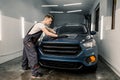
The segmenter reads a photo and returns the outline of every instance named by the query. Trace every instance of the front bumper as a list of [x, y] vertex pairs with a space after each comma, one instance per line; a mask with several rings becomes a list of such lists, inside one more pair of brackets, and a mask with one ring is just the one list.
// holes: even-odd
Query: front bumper
[[[74, 56], [59, 56], [46, 54], [42, 53], [40, 49], [39, 49], [38, 53], [39, 51], [39, 62], [41, 66], [52, 68], [67, 69], [80, 69], [85, 66], [89, 67], [97, 64], [98, 58], [97, 51], [95, 47], [87, 49], [83, 49], [78, 55]], [[95, 56], [96, 60], [93, 62], [89, 62], [87, 61], [88, 57], [90, 57], [91, 56]]]

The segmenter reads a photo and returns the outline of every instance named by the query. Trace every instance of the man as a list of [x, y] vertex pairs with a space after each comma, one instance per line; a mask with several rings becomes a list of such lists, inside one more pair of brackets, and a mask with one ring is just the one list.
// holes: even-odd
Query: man
[[43, 32], [47, 35], [51, 37], [57, 38], [58, 36], [54, 30], [50, 28], [47, 27], [52, 23], [53, 19], [54, 18], [50, 15], [46, 15], [43, 20], [43, 21], [40, 22], [36, 24], [30, 29], [25, 37], [23, 42], [24, 42], [23, 58], [22, 67], [25, 71], [26, 70], [29, 68], [28, 65], [30, 65], [30, 68], [32, 73], [32, 78], [39, 78], [43, 75], [40, 70], [39, 68], [40, 68], [39, 64], [38, 63], [38, 58], [37, 53], [35, 47], [35, 45], [38, 39], [42, 33]]

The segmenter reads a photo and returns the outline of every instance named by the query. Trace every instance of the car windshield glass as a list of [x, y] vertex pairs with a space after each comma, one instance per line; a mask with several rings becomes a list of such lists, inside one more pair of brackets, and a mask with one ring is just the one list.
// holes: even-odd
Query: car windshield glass
[[88, 31], [87, 30], [85, 26], [65, 26], [58, 28], [57, 31], [59, 34], [87, 34]]

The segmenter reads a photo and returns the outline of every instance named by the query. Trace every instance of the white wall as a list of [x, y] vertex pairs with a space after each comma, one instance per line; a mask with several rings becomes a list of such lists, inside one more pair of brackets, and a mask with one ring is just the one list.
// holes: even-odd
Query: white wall
[[77, 24], [84, 23], [84, 16], [79, 14], [53, 14], [55, 18], [54, 23], [55, 26], [60, 25], [62, 25], [66, 23], [71, 23], [69, 24], [73, 23], [71, 24]]
[[[111, 69], [113, 69], [114, 72], [120, 76], [120, 45], [119, 47], [120, 41], [120, 36], [119, 38], [120, 30], [120, 21], [119, 23], [120, 19], [120, 0], [117, 0], [117, 8], [115, 18], [116, 18], [115, 21], [115, 29], [113, 30], [111, 30], [111, 18], [112, 20], [111, 13], [111, 7], [112, 9], [111, 5], [112, 6], [110, 2], [110, 0], [97, 0], [92, 9], [91, 8], [92, 20], [92, 25], [94, 29], [94, 10], [97, 4], [100, 2], [100, 18], [99, 27], [99, 31], [96, 36], [97, 42], [98, 43], [99, 55], [100, 55], [104, 58]], [[101, 34], [101, 29], [103, 27], [103, 37], [102, 41], [100, 38]], [[101, 18], [103, 15], [103, 25], [102, 27], [102, 22]]]
[[2, 36], [2, 40], [0, 40], [0, 63], [2, 63], [12, 59], [20, 56], [21, 54], [22, 56], [23, 42], [22, 35], [21, 24], [20, 17], [24, 17], [25, 19], [25, 33], [27, 32], [29, 28], [33, 25], [34, 21], [42, 20], [42, 18], [43, 18], [45, 14], [47, 14], [49, 9], [44, 9], [44, 10], [39, 6], [42, 4], [43, 4], [45, 3], [41, 0], [0, 0], [0, 11], [2, 14], [1, 18], [1, 22], [0, 23], [2, 24], [1, 26], [1, 30], [0, 35]]

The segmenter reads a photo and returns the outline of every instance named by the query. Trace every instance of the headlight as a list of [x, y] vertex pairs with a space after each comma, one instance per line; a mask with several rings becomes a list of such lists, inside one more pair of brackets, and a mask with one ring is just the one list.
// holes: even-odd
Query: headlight
[[96, 46], [96, 44], [95, 40], [91, 40], [91, 41], [83, 43], [83, 46], [87, 48], [91, 48], [95, 46]]

